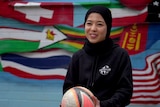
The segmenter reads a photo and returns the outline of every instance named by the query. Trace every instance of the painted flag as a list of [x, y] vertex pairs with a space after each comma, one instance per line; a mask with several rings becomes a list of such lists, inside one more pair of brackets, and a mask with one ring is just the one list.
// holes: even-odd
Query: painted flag
[[137, 10], [141, 10], [145, 8], [152, 0], [119, 0], [120, 2], [121, 3], [125, 6], [129, 8]]
[[135, 24], [125, 27], [121, 35], [121, 38], [119, 43], [121, 47], [126, 49], [130, 55], [136, 54], [141, 52], [145, 51], [146, 47], [147, 38], [148, 34], [148, 24]]
[[45, 26], [42, 31], [25, 30], [21, 29], [7, 28], [0, 28], [0, 54], [14, 52], [25, 52], [34, 51], [42, 48], [55, 43], [62, 40], [66, 38], [66, 36], [62, 33], [52, 26]]
[[[73, 27], [65, 25], [56, 25], [55, 27], [60, 31], [68, 37], [65, 40], [58, 42], [54, 44], [52, 44], [48, 46], [43, 48], [44, 50], [48, 49], [57, 48], [65, 49], [66, 50], [74, 53], [75, 52], [82, 48], [84, 44], [85, 40], [86, 36], [85, 38], [84, 30], [83, 28]], [[117, 43], [119, 43], [121, 36], [122, 32], [123, 34], [123, 29], [125, 28], [121, 27], [112, 27], [111, 32], [111, 33], [110, 37]]]
[[153, 44], [160, 40], [160, 35], [159, 37], [160, 31], [160, 23], [149, 23], [148, 28], [148, 33], [146, 46], [146, 50], [150, 48], [150, 46], [151, 48]]
[[153, 0], [148, 6], [148, 15], [146, 21], [149, 22], [160, 22], [160, 1], [158, 0]]
[[80, 42], [73, 40], [65, 40], [58, 42], [49, 46], [42, 49], [43, 51], [43, 49], [46, 50], [54, 48], [58, 48], [66, 50], [70, 52], [74, 52], [72, 53], [76, 52], [83, 47], [84, 42]]
[[113, 20], [112, 22], [112, 26], [125, 26], [130, 25], [136, 23], [142, 23], [146, 21], [147, 13], [148, 13], [147, 11], [147, 7], [143, 8], [145, 9], [140, 10], [136, 10], [125, 7], [121, 7], [123, 8], [110, 8], [112, 15]]
[[160, 40], [160, 36], [156, 36], [160, 34], [160, 24], [158, 23], [145, 23], [143, 24], [135, 24], [128, 26], [124, 27], [123, 32], [121, 34], [119, 43], [121, 47], [126, 49], [129, 53], [131, 55], [137, 54], [142, 52], [148, 49], [155, 43], [159, 40]]
[[13, 54], [5, 54], [1, 55], [1, 67], [4, 72], [8, 72], [12, 74], [21, 78], [36, 79], [42, 80], [47, 79], [59, 79], [64, 80], [66, 74], [67, 68], [71, 58], [72, 53], [63, 50], [57, 49], [58, 50], [42, 51], [29, 53]]
[[133, 96], [131, 100], [131, 103], [134, 104], [160, 104], [160, 80], [159, 82], [160, 76], [160, 53], [157, 53], [150, 55], [146, 57], [145, 62], [146, 60], [146, 64], [144, 69], [133, 69], [133, 83], [134, 87], [133, 92]]
[[[146, 18], [148, 13], [147, 9], [147, 5], [144, 9], [140, 10], [138, 10], [132, 9], [122, 5], [121, 3], [103, 3], [104, 6], [108, 7], [111, 11], [113, 20], [112, 21], [112, 26], [115, 27], [126, 26], [136, 23], [142, 23], [146, 21]], [[84, 19], [80, 19], [77, 17], [84, 17], [84, 16], [86, 12], [91, 6], [96, 5], [98, 4], [94, 3], [92, 4], [87, 5], [81, 4], [82, 8], [76, 8], [74, 9], [76, 14], [74, 15], [75, 19], [74, 17], [74, 22], [75, 24], [79, 23], [80, 24], [76, 26], [84, 27], [83, 26]], [[79, 15], [82, 14], [81, 16]], [[83, 11], [83, 15], [82, 13]]]
[[22, 22], [33, 24], [43, 25], [47, 25], [62, 24], [73, 25], [72, 21], [73, 19], [73, 7], [72, 3], [62, 3], [44, 2], [12, 2], [6, 1], [1, 0], [0, 3], [0, 10], [5, 10], [5, 13], [4, 11], [0, 11], [0, 16], [2, 16], [8, 18], [12, 18], [18, 20]]
[[[12, 38], [13, 42], [8, 42], [2, 43], [5, 41], [3, 40], [9, 41], [6, 39], [2, 39], [0, 43], [2, 44], [1, 47], [4, 46], [9, 43], [13, 43], [13, 45], [10, 45], [10, 50], [6, 50], [9, 48], [1, 48], [1, 53], [11, 52], [15, 52], [15, 50], [18, 52], [26, 52], [40, 49], [45, 50], [56, 48], [59, 48], [64, 49], [71, 52], [75, 52], [82, 48], [83, 47], [85, 35], [84, 34], [84, 29], [80, 28], [71, 27], [71, 26], [62, 25], [58, 25], [54, 27], [61, 33], [58, 35], [62, 35], [61, 34], [65, 36], [63, 40], [63, 38], [57, 42], [51, 42], [53, 40], [47, 40], [50, 41], [50, 42], [46, 42], [46, 44], [44, 40], [45, 45], [40, 45], [39, 42], [36, 42], [36, 39], [33, 38], [34, 36], [30, 36], [33, 35], [27, 32], [33, 32], [32, 29], [26, 30], [25, 29], [27, 35], [29, 34], [31, 35], [29, 36], [19, 36], [19, 34], [24, 33], [24, 32], [20, 30], [22, 32], [18, 34], [17, 29], [13, 29], [13, 32], [17, 32], [16, 33], [12, 35], [16, 35]], [[116, 27], [111, 30], [111, 38], [116, 42], [122, 47], [128, 50], [128, 51], [130, 55], [137, 54], [146, 50], [147, 49], [149, 49], [156, 41], [160, 39], [159, 36], [157, 36], [160, 32], [160, 24], [156, 23], [151, 23], [149, 24], [134, 24], [129, 26], [123, 27]], [[39, 28], [35, 29], [35, 27], [34, 26], [35, 34], [35, 35], [40, 33], [40, 36], [43, 30], [39, 30]], [[4, 37], [6, 37], [10, 38], [5, 32], [9, 32], [7, 27], [7, 31], [5, 29], [4, 34]], [[23, 45], [18, 45], [17, 42], [18, 44], [17, 40], [18, 40], [22, 41], [19, 43], [27, 43]], [[28, 37], [28, 41], [25, 41], [26, 39]], [[31, 45], [25, 45], [29, 43]], [[15, 39], [18, 38], [20, 39]], [[25, 47], [20, 47], [23, 46]]]

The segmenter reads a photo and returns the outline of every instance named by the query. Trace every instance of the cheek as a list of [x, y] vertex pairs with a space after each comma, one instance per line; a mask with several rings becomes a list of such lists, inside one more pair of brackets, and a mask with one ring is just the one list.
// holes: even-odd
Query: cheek
[[102, 34], [106, 36], [107, 32], [107, 29], [103, 29], [102, 33], [104, 33]]
[[106, 37], [106, 35], [104, 34], [100, 34], [99, 38], [100, 40], [104, 40]]
[[107, 32], [106, 29], [102, 30], [101, 31], [100, 35], [101, 35], [100, 37], [103, 41], [106, 37]]
[[90, 28], [85, 27], [84, 31], [86, 35], [88, 33], [89, 29]]
[[99, 33], [102, 35], [106, 35], [107, 34], [107, 30], [105, 29], [99, 29]]

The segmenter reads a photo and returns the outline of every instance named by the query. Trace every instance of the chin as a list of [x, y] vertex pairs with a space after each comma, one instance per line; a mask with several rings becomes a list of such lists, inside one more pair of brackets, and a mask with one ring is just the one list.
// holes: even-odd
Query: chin
[[89, 40], [89, 42], [93, 44], [98, 43], [98, 41], [93, 40]]

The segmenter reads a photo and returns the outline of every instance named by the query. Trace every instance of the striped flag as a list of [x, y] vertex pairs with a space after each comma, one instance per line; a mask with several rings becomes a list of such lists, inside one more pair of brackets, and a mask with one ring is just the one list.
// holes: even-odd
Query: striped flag
[[50, 26], [45, 26], [42, 31], [22, 30], [24, 29], [5, 28], [0, 28], [0, 33], [1, 31], [0, 38], [0, 54], [8, 52], [23, 52], [34, 51], [47, 46], [53, 44], [66, 38], [66, 36], [55, 28], [56, 27]]
[[151, 55], [147, 57], [146, 58], [146, 65], [144, 69], [134, 69], [133, 72], [133, 81], [134, 87], [133, 91], [134, 89], [132, 100], [131, 98], [131, 103], [136, 104], [160, 104], [160, 79], [159, 81], [160, 77], [160, 53], [156, 53], [156, 54]]
[[1, 55], [1, 68], [4, 72], [8, 72], [12, 74], [22, 78], [35, 79], [43, 80], [46, 79], [59, 79], [63, 80], [65, 77], [68, 65], [69, 61], [70, 63], [71, 56], [72, 54], [68, 52], [63, 50], [57, 49], [58, 50], [42, 51], [29, 53], [19, 54], [5, 54]]

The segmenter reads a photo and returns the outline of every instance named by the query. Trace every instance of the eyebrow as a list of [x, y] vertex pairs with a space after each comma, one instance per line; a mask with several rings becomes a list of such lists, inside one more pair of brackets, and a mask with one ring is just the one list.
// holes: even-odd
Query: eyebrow
[[[97, 22], [106, 23], [103, 21], [95, 21]], [[85, 22], [89, 21], [90, 22], [94, 22], [92, 20], [88, 20]]]

